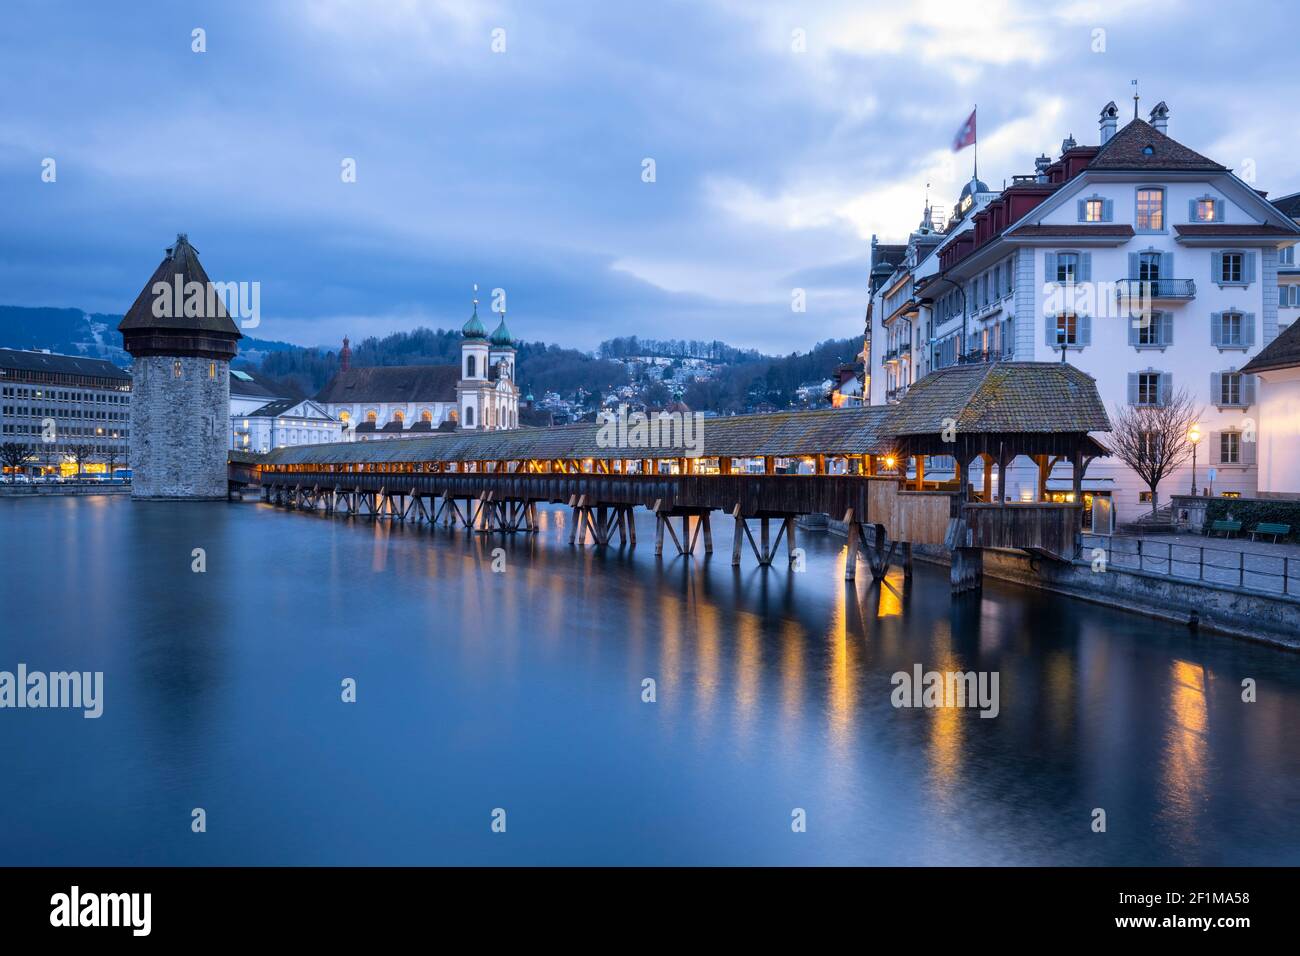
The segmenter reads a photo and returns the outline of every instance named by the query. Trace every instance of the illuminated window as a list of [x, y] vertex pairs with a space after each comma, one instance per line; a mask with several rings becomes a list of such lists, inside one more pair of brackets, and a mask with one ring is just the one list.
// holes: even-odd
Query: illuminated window
[[180, 360], [175, 360], [173, 364], [173, 370], [174, 378], [178, 379], [182, 377], [182, 364]]
[[1145, 231], [1164, 231], [1163, 205], [1164, 190], [1157, 188], [1146, 188], [1137, 190], [1137, 229]]
[[1078, 345], [1078, 316], [1073, 313], [1061, 313], [1056, 318], [1056, 345]]
[[1218, 221], [1219, 217], [1217, 213], [1217, 203], [1213, 198], [1195, 199], [1194, 210], [1194, 219], [1198, 222], [1213, 222]]
[[216, 369], [215, 362], [210, 362], [209, 371], [209, 379], [215, 379]]
[[1104, 222], [1104, 200], [1100, 199], [1090, 199], [1085, 201], [1084, 206], [1084, 216], [1083, 218], [1085, 222]]

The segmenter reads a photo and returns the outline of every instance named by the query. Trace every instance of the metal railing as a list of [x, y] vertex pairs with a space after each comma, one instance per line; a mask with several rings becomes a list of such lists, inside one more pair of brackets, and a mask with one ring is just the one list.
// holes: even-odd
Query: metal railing
[[1124, 278], [1116, 282], [1118, 295], [1122, 298], [1173, 299], [1190, 299], [1196, 296], [1195, 280], [1187, 279], [1146, 279]]
[[1094, 549], [1100, 548], [1104, 551], [1107, 568], [1136, 571], [1166, 576], [1176, 580], [1200, 582], [1276, 595], [1300, 597], [1300, 560], [1289, 555], [1210, 547], [1199, 544], [1085, 533], [1080, 536], [1081, 547], [1079, 560], [1091, 564]]

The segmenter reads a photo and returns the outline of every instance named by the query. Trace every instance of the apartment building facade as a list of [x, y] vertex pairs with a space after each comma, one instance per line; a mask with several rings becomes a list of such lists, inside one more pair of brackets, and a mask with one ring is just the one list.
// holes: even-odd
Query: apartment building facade
[[59, 473], [70, 475], [80, 472], [104, 474], [127, 465], [130, 424], [131, 375], [108, 361], [41, 351], [0, 349], [0, 441], [27, 447], [31, 457], [19, 470], [31, 473]]
[[[908, 283], [881, 286], [880, 335], [900, 348], [905, 337], [912, 357], [905, 373], [912, 381], [934, 368], [970, 361], [1066, 361], [1093, 376], [1112, 414], [1122, 405], [1160, 405], [1184, 391], [1201, 408], [1197, 485], [1200, 491], [1248, 495], [1256, 492], [1256, 381], [1241, 369], [1299, 312], [1279, 303], [1300, 230], [1296, 220], [1222, 165], [1193, 151], [1168, 136], [1169, 109], [1163, 104], [1118, 129], [1118, 109], [1112, 102], [1101, 112], [1098, 146], [1082, 146], [1068, 138], [1056, 160], [1040, 155], [1033, 175], [1017, 176], [1009, 187], [990, 197], [914, 266]], [[1086, 505], [1105, 497], [1118, 521], [1131, 521], [1150, 509], [1148, 488], [1113, 456], [1094, 460], [1085, 476]], [[1012, 467], [998, 496], [1031, 501], [1037, 494], [1036, 473], [1028, 462]], [[1191, 462], [1161, 485], [1161, 496], [1191, 491]], [[1069, 465], [1056, 466], [1048, 490], [1068, 488]], [[888, 382], [888, 348], [873, 356], [873, 372]], [[900, 395], [898, 385], [872, 390], [872, 402], [892, 401]], [[905, 297], [892, 308], [883, 299], [890, 290]], [[890, 319], [908, 323], [888, 331]]]

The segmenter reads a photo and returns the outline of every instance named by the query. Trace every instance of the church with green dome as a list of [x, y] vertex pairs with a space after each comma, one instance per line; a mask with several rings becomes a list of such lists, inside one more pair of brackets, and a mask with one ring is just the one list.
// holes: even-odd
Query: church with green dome
[[475, 287], [472, 315], [462, 328], [460, 380], [456, 384], [459, 429], [468, 430], [500, 430], [518, 427], [519, 390], [516, 381], [515, 351], [503, 307], [497, 326], [489, 335], [478, 313], [477, 285]]
[[462, 327], [460, 364], [358, 367], [351, 365], [352, 352], [345, 338], [338, 372], [314, 399], [342, 424], [343, 441], [366, 441], [415, 437], [435, 431], [470, 430], [503, 430], [519, 427], [519, 389], [516, 383], [516, 354], [503, 309], [491, 334], [478, 314], [477, 285], [471, 315]]

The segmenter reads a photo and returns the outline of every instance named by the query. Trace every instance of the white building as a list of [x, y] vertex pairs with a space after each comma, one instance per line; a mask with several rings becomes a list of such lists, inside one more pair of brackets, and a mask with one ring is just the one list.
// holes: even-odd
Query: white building
[[263, 453], [282, 446], [338, 442], [344, 440], [342, 423], [312, 399], [281, 399], [264, 405], [251, 411], [231, 417], [231, 448]]
[[230, 374], [230, 417], [241, 417], [266, 405], [271, 402], [289, 397], [278, 393], [258, 377], [244, 370], [231, 369]]
[[[1183, 389], [1202, 407], [1199, 484], [1206, 485], [1207, 465], [1216, 470], [1214, 493], [1256, 491], [1255, 444], [1247, 440], [1257, 417], [1254, 379], [1241, 369], [1279, 330], [1279, 261], [1300, 237], [1300, 226], [1229, 170], [1167, 136], [1169, 111], [1163, 102], [1150, 113], [1150, 122], [1134, 119], [1118, 131], [1118, 110], [1112, 102], [1101, 113], [1099, 146], [1081, 146], [1067, 139], [1059, 159], [1038, 158], [1035, 175], [1015, 177], [1012, 185], [977, 207], [925, 257], [880, 286], [872, 303], [871, 401], [897, 400], [908, 383], [929, 370], [962, 361], [1067, 361], [1091, 375], [1112, 412], [1122, 404], [1161, 404]], [[1089, 510], [1093, 496], [1109, 497], [1120, 522], [1134, 520], [1150, 507], [1146, 486], [1114, 457], [1093, 462], [1083, 483]], [[1030, 500], [1037, 493], [1033, 467], [1022, 461], [995, 494]], [[1161, 484], [1162, 497], [1190, 490], [1190, 464]], [[1128, 295], [1149, 295], [1150, 322], [1133, 319]], [[1047, 488], [1060, 492], [1069, 487], [1069, 465], [1058, 465]], [[910, 369], [902, 374], [899, 355], [910, 352]]]
[[1259, 425], [1257, 465], [1258, 469], [1258, 496], [1300, 498], [1300, 323], [1293, 323], [1249, 362], [1244, 371], [1258, 378], [1257, 400]]

